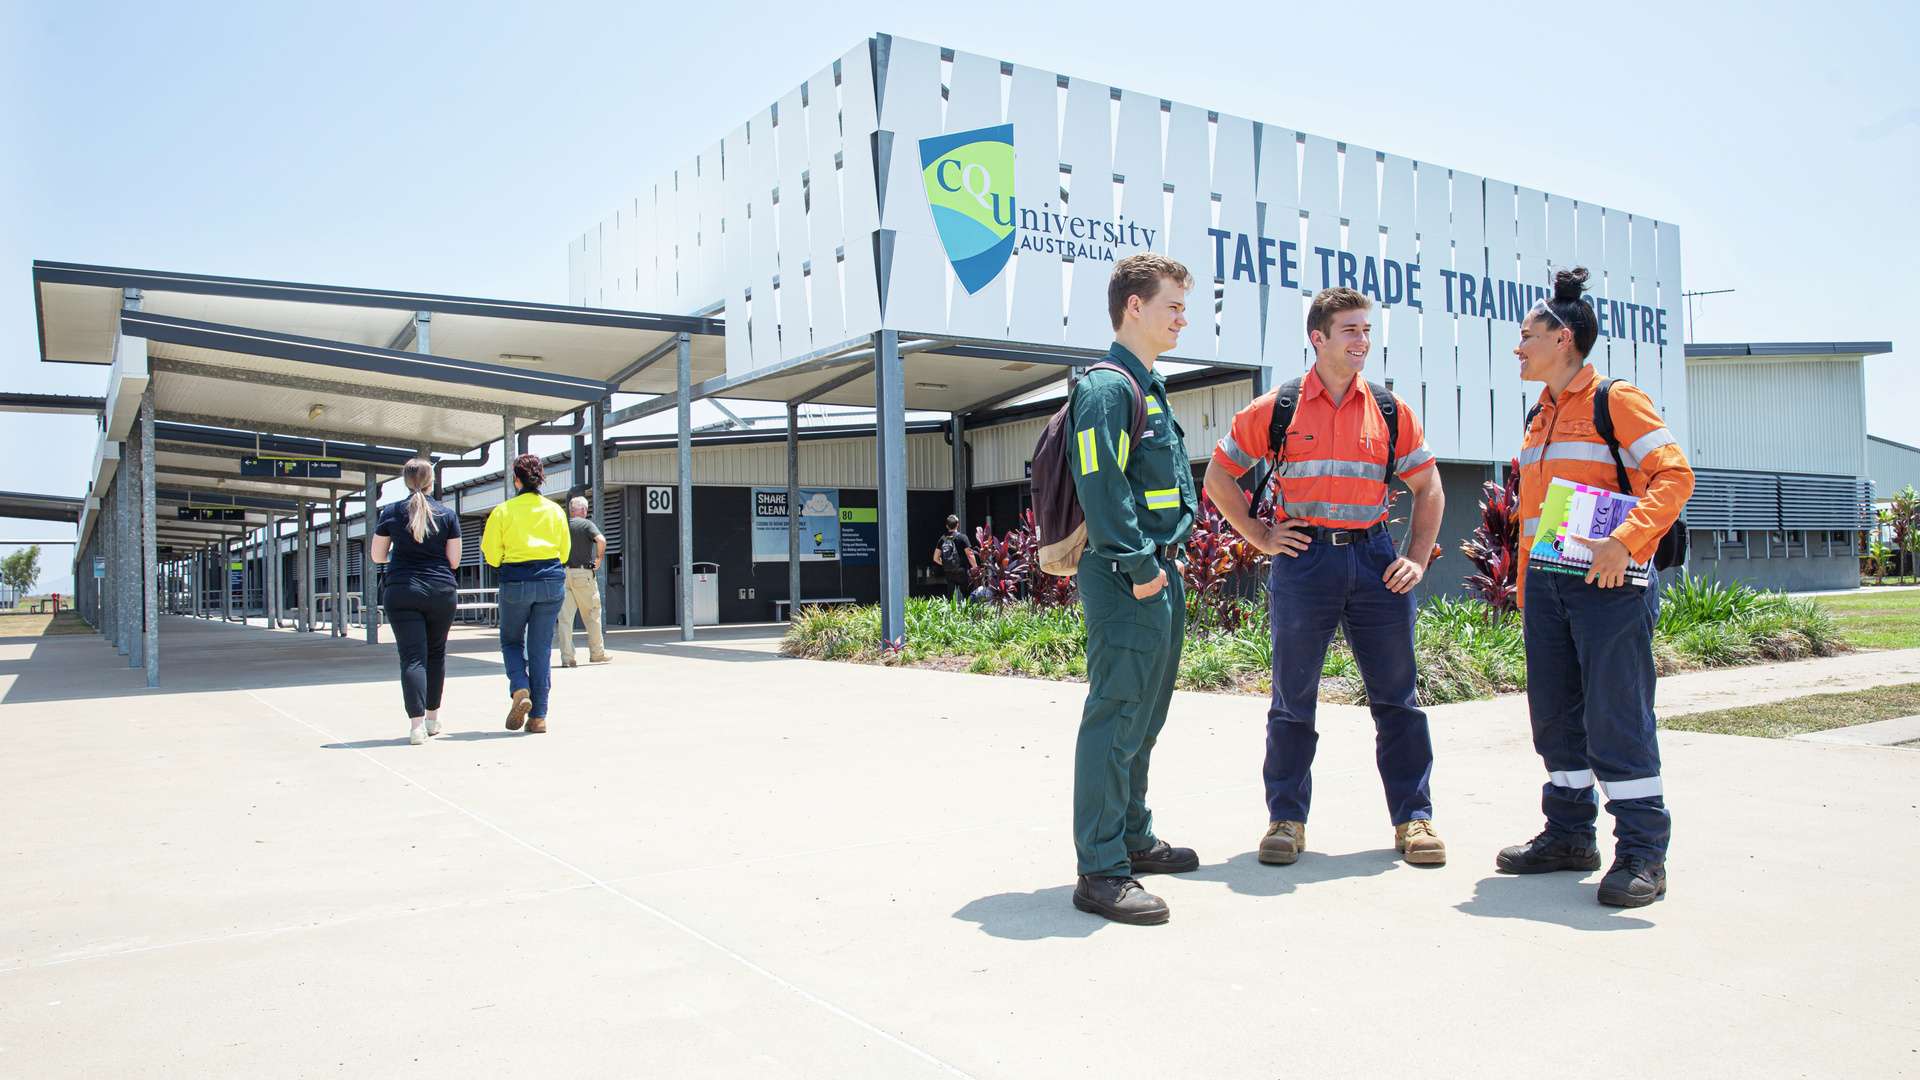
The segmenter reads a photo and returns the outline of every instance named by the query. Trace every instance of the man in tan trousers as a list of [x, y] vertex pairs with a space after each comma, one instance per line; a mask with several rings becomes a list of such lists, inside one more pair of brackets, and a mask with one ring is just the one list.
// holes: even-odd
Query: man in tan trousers
[[565, 590], [559, 613], [556, 634], [563, 666], [570, 669], [577, 666], [573, 641], [573, 625], [576, 609], [580, 614], [587, 631], [590, 663], [606, 663], [610, 658], [604, 648], [601, 600], [596, 572], [605, 554], [606, 538], [589, 516], [589, 501], [582, 496], [570, 499], [571, 550], [567, 561]]

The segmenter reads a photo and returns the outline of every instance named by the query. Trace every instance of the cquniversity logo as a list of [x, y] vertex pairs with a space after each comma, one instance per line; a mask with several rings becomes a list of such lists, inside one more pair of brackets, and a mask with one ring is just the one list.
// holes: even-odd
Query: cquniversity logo
[[970, 295], [991, 282], [1004, 268], [1014, 248], [1015, 212], [1013, 199], [1014, 167], [1013, 125], [1007, 124], [927, 138], [920, 141], [924, 183], [935, 226], [958, 278]]

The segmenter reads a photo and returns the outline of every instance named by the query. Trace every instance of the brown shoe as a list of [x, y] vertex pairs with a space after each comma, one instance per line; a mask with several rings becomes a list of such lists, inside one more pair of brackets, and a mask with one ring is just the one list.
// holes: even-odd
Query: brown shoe
[[526, 732], [529, 734], [541, 734], [547, 732], [547, 721], [545, 717], [531, 717], [526, 722]]
[[526, 718], [531, 706], [529, 690], [524, 689], [513, 691], [511, 707], [505, 721], [506, 730], [513, 731], [520, 730]]
[[578, 666], [577, 661], [570, 659], [563, 659], [561, 667], [569, 669], [574, 668]]
[[1305, 822], [1291, 821], [1271, 822], [1258, 848], [1258, 858], [1260, 862], [1272, 865], [1284, 865], [1294, 863], [1305, 848]]
[[1414, 819], [1395, 827], [1396, 848], [1410, 865], [1429, 866], [1444, 865], [1447, 857], [1445, 844], [1438, 835], [1429, 819]]
[[611, 659], [610, 654], [602, 654], [601, 656], [589, 656], [589, 663], [594, 664], [601, 664], [608, 663]]

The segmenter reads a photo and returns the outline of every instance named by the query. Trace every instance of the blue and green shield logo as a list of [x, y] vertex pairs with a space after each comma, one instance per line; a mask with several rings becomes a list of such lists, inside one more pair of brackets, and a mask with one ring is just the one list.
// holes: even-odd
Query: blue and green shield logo
[[1003, 270], [1014, 247], [1014, 153], [1012, 124], [1001, 125], [927, 138], [920, 141], [924, 183], [936, 228], [960, 282], [970, 294], [979, 292]]

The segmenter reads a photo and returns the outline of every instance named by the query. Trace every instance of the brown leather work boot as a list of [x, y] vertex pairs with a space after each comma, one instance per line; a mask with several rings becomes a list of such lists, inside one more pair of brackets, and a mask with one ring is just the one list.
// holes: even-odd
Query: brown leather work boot
[[1414, 819], [1395, 827], [1396, 849], [1403, 854], [1408, 865], [1439, 866], [1446, 863], [1446, 848], [1429, 819]]
[[527, 689], [513, 691], [511, 707], [505, 721], [505, 729], [511, 731], [519, 731], [526, 718], [531, 706], [530, 693]]
[[1294, 863], [1305, 848], [1305, 822], [1289, 821], [1271, 822], [1258, 848], [1258, 858], [1260, 862], [1272, 865], [1284, 865]]
[[539, 734], [547, 732], [547, 719], [544, 717], [531, 717], [526, 722], [526, 732], [529, 734]]

